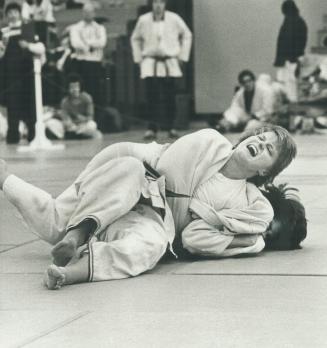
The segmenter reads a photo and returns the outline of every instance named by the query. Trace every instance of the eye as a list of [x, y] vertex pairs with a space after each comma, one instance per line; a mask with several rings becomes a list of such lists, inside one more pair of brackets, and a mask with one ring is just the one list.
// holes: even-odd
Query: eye
[[273, 146], [271, 144], [267, 144], [267, 149], [268, 151], [270, 156], [274, 155], [273, 154]]
[[261, 135], [258, 135], [259, 140], [264, 141], [266, 140], [266, 138], [263, 134], [259, 134]]

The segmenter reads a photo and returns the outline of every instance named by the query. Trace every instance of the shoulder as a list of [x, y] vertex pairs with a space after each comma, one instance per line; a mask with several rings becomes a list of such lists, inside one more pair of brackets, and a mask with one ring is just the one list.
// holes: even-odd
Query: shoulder
[[61, 104], [61, 106], [65, 106], [69, 104], [70, 104], [69, 99], [69, 98], [70, 97], [66, 96], [62, 99]]
[[82, 21], [78, 21], [80, 22], [77, 22], [71, 25], [70, 30], [77, 30], [79, 29], [83, 26], [84, 22]]
[[147, 12], [149, 13], [146, 13], [142, 15], [140, 15], [138, 19], [138, 23], [140, 23], [149, 22], [152, 18], [152, 12]]
[[93, 25], [94, 27], [101, 30], [105, 30], [105, 26], [96, 22], [95, 20], [93, 23]]
[[211, 129], [207, 128], [209, 129], [203, 129], [192, 133], [188, 135], [194, 137], [194, 139], [197, 139], [202, 142], [213, 142], [222, 143], [231, 144], [222, 134], [215, 130]]
[[86, 92], [83, 91], [80, 96], [81, 97], [81, 101], [82, 100], [89, 103], [93, 102], [92, 96]]
[[169, 11], [165, 11], [165, 15], [169, 21], [170, 20], [178, 23], [184, 23], [184, 21], [181, 16], [180, 17], [177, 13]]
[[262, 214], [267, 216], [268, 220], [273, 218], [274, 212], [272, 207], [269, 201], [262, 193], [259, 188], [252, 183], [248, 182], [246, 182], [246, 191], [249, 204], [255, 204], [258, 210], [261, 210]]
[[259, 94], [266, 95], [270, 93], [271, 93], [271, 88], [270, 88], [267, 86], [263, 86], [262, 84], [258, 83], [256, 83], [255, 92]]
[[234, 96], [235, 98], [239, 98], [243, 96], [244, 92], [244, 88], [242, 87], [240, 88], [239, 88], [237, 92], [236, 92]]

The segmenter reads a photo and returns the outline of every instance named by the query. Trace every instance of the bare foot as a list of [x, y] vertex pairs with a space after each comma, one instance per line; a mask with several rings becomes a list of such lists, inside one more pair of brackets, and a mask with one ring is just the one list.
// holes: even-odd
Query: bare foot
[[57, 267], [56, 265], [50, 265], [48, 269], [46, 271], [44, 277], [44, 285], [50, 290], [56, 290], [61, 288], [65, 283], [65, 275], [63, 272], [61, 267]]
[[53, 263], [58, 266], [66, 266], [73, 258], [78, 256], [77, 253], [77, 247], [75, 242], [71, 240], [63, 240], [59, 242], [58, 242], [52, 250], [51, 253], [53, 257]]

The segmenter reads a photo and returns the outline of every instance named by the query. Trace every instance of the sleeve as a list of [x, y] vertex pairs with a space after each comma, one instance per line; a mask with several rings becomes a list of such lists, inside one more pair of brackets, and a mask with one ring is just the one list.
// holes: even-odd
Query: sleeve
[[72, 47], [76, 50], [86, 52], [90, 49], [89, 48], [85, 42], [82, 39], [79, 32], [80, 28], [78, 24], [74, 24], [76, 25], [72, 25], [69, 32], [70, 34], [70, 40]]
[[31, 17], [30, 8], [29, 4], [25, 1], [22, 4], [21, 15], [23, 20], [30, 21]]
[[212, 226], [224, 226], [220, 230], [222, 234], [233, 236], [238, 235], [253, 235], [262, 234], [268, 227], [273, 218], [273, 210], [269, 202], [261, 193], [259, 189], [252, 184], [248, 183], [246, 189], [248, 200], [248, 205], [243, 208], [224, 208], [216, 211], [211, 205], [197, 199], [192, 199], [190, 203], [190, 209], [198, 216]]
[[177, 22], [180, 40], [181, 46], [180, 53], [178, 58], [186, 63], [189, 59], [191, 50], [192, 42], [192, 34], [190, 30], [183, 20], [183, 19], [178, 16], [177, 18]]
[[101, 49], [105, 47], [107, 42], [107, 35], [105, 27], [103, 25], [99, 25], [98, 29], [97, 27], [97, 32], [96, 39], [92, 41], [92, 45], [91, 43], [90, 46], [97, 49]]
[[243, 89], [241, 88], [233, 97], [232, 99], [230, 108], [239, 108], [243, 110], [245, 110], [244, 102], [243, 97]]
[[85, 116], [90, 120], [92, 120], [94, 117], [94, 105], [92, 97], [90, 95], [86, 95], [85, 101], [86, 103], [86, 112]]
[[186, 227], [182, 232], [182, 239], [183, 247], [193, 254], [201, 255], [206, 256], [217, 256], [215, 257], [223, 256], [225, 250], [232, 241], [234, 236], [229, 236], [221, 234], [219, 230], [213, 226], [208, 224], [204, 220], [200, 219], [196, 219], [186, 226]]
[[67, 98], [64, 98], [61, 103], [60, 112], [61, 117], [63, 122], [66, 128], [67, 127], [68, 127], [73, 123], [71, 117], [71, 112], [69, 106], [69, 102], [68, 104]]
[[182, 241], [184, 248], [193, 254], [210, 257], [228, 257], [243, 254], [256, 254], [263, 250], [265, 245], [262, 237], [258, 236], [256, 240], [248, 246], [242, 246], [242, 245], [234, 247], [230, 247], [234, 237], [222, 234], [220, 230], [208, 224], [203, 219], [195, 219], [182, 231]]
[[43, 0], [42, 4], [41, 5], [41, 11], [43, 12], [44, 20], [47, 22], [55, 22], [55, 20], [53, 14], [53, 6], [50, 0]]
[[134, 62], [138, 64], [141, 63], [142, 59], [142, 51], [144, 39], [142, 34], [143, 30], [143, 23], [141, 17], [137, 22], [137, 23], [133, 32], [131, 36], [131, 44]]

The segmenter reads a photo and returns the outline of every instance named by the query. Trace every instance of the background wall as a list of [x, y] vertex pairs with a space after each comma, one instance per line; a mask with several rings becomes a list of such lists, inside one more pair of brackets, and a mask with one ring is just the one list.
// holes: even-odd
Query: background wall
[[[238, 72], [245, 68], [250, 68], [257, 74], [264, 72], [274, 74], [273, 62], [275, 57], [276, 44], [278, 32], [283, 20], [281, 9], [282, 0], [194, 0], [194, 24], [195, 76], [196, 113], [208, 113], [222, 111], [228, 106], [237, 80]], [[309, 31], [309, 41], [307, 47], [307, 51], [317, 43], [317, 30], [323, 28], [323, 14], [327, 14], [327, 0], [296, 0], [302, 16], [306, 20]]]

